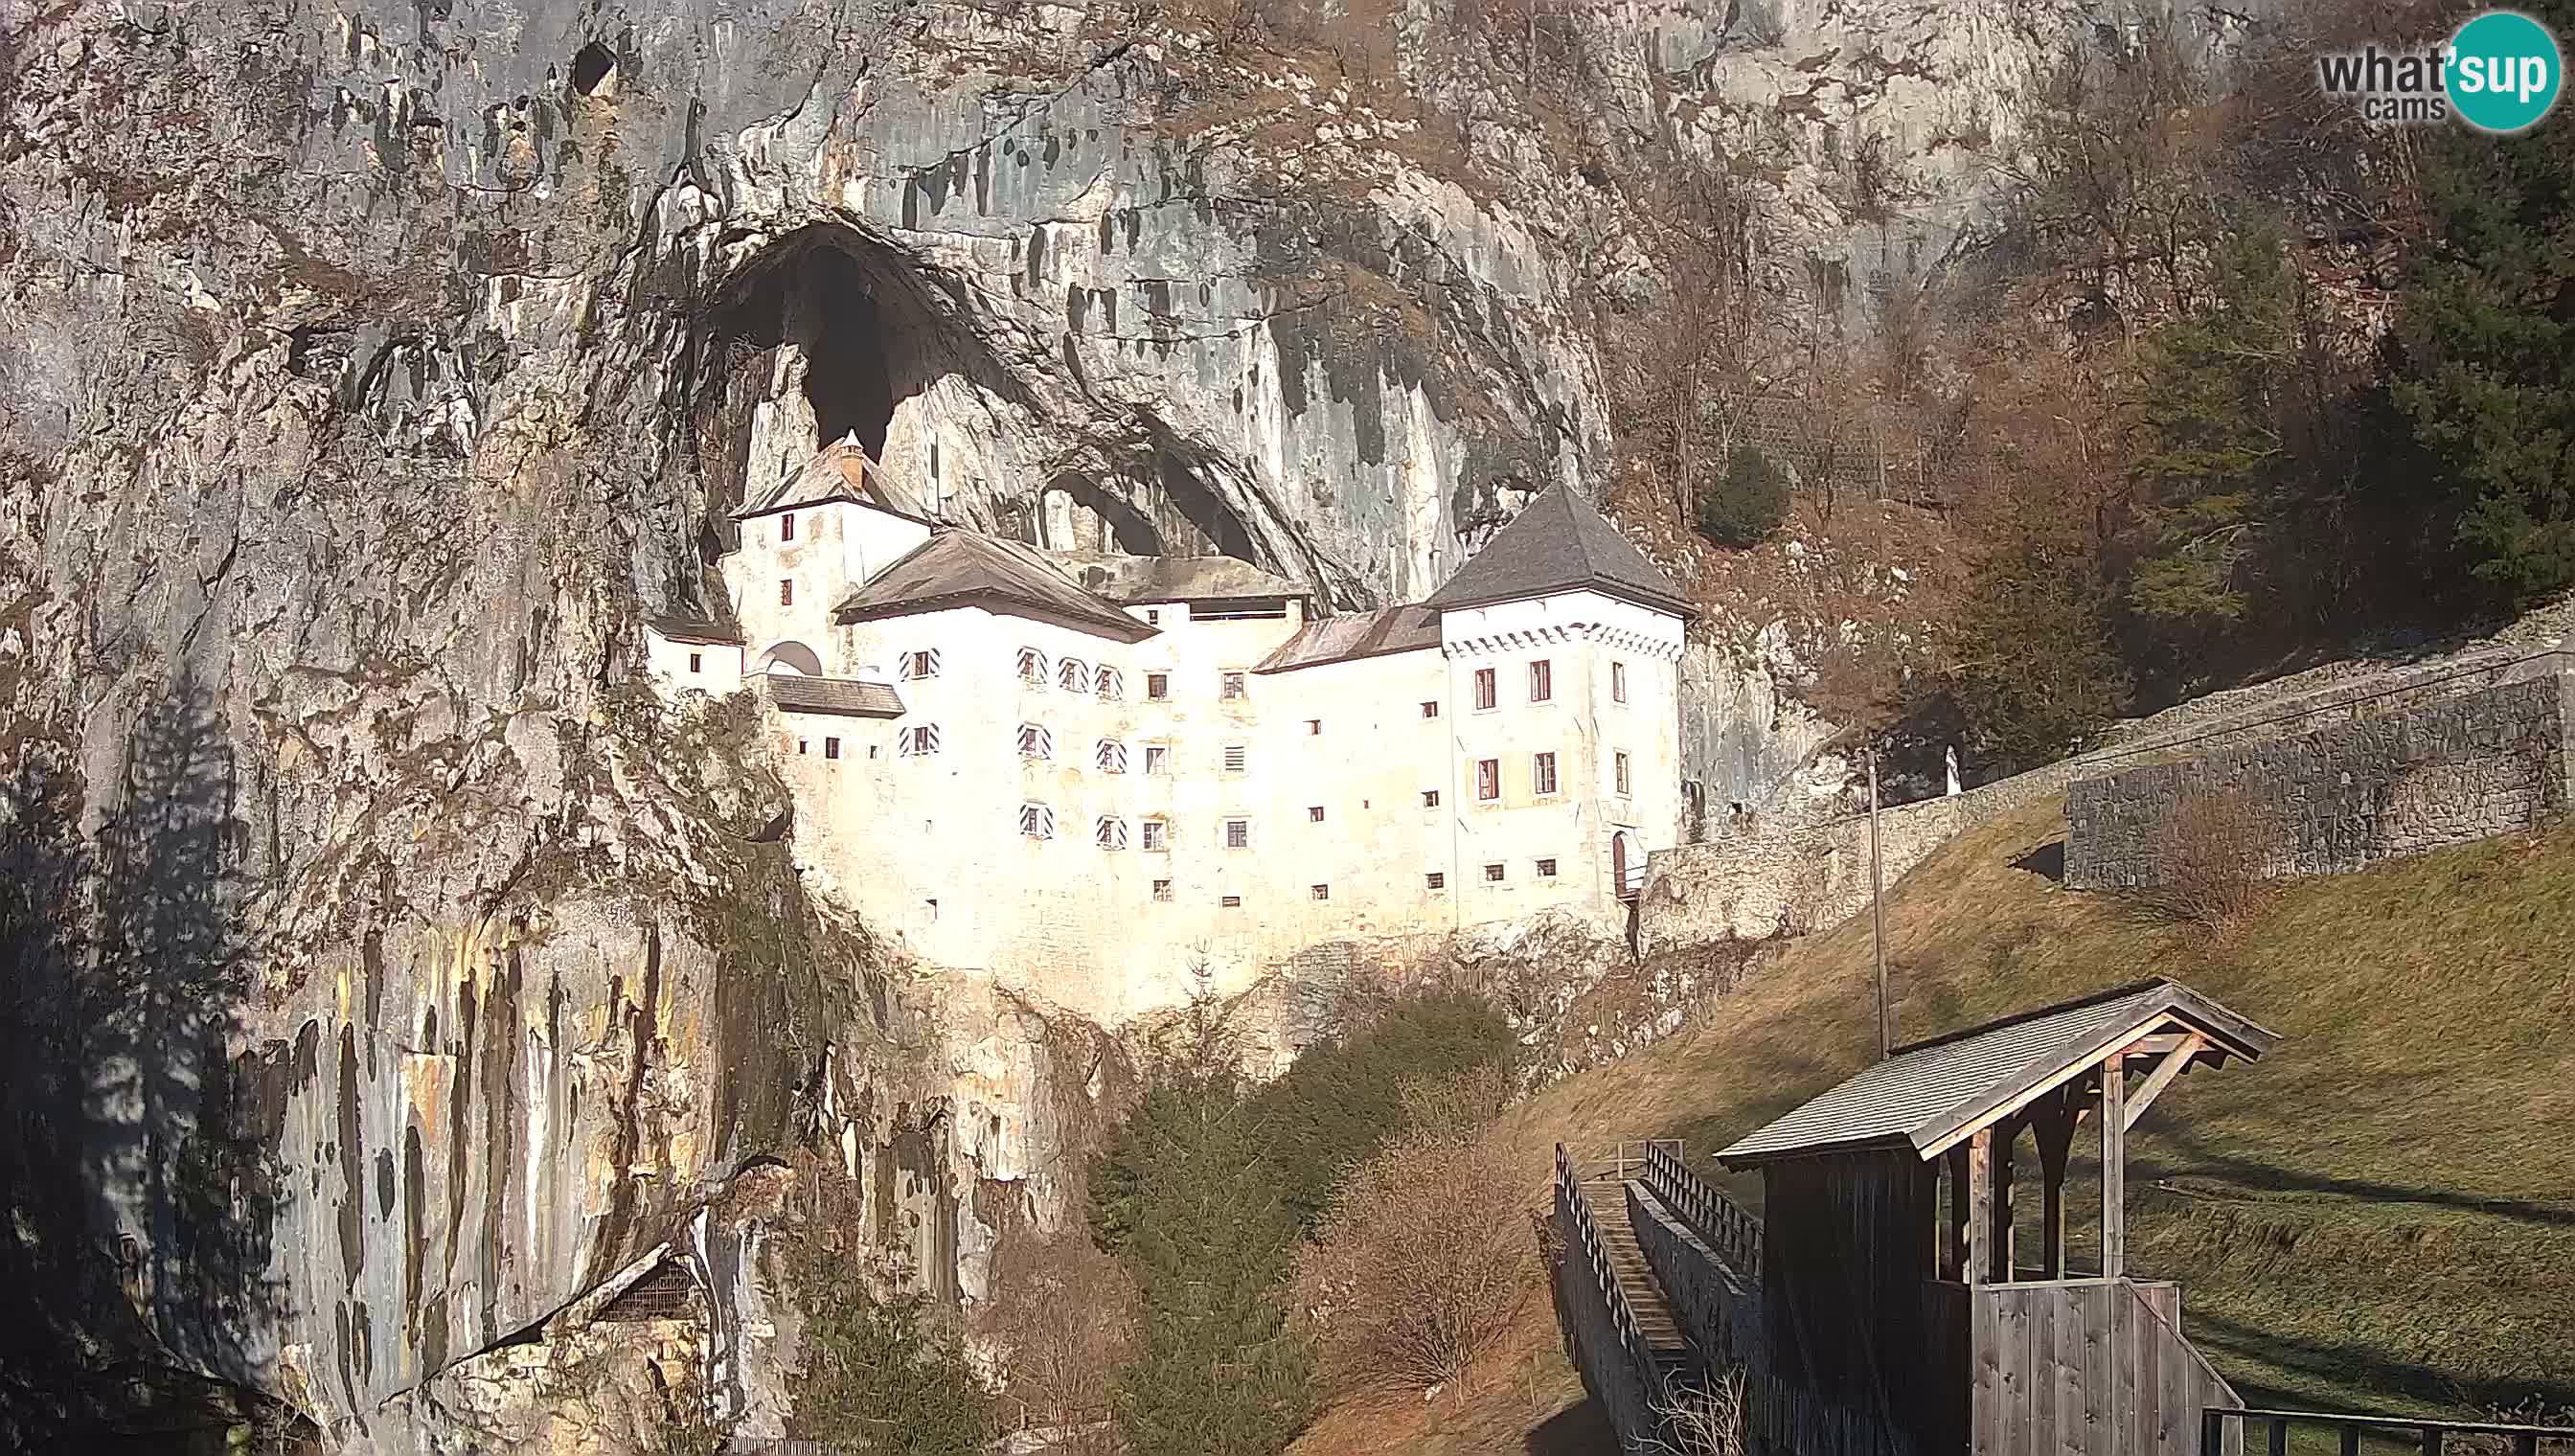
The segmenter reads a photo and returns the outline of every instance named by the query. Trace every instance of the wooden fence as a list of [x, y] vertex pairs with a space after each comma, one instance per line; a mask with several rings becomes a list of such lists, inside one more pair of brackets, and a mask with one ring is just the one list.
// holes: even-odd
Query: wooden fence
[[1562, 1143], [1556, 1145], [1554, 1192], [1556, 1226], [1565, 1243], [1556, 1281], [1559, 1304], [1574, 1359], [1587, 1388], [1603, 1407], [1626, 1449], [1638, 1450], [1654, 1429], [1656, 1409], [1669, 1403], [1668, 1386], [1605, 1252], [1588, 1200], [1582, 1190], [1583, 1173]]
[[[2253, 1409], [2210, 1409], [2204, 1413], [2200, 1449], [2204, 1456], [2241, 1452], [2250, 1443], [2252, 1431], [2260, 1429], [2268, 1456], [2287, 1456], [2293, 1430], [2328, 1437], [2344, 1456], [2358, 1456], [2364, 1436], [2399, 1437], [2426, 1456], [2438, 1456], [2445, 1450], [2510, 1450], [2514, 1456], [2540, 1456], [2545, 1441], [2550, 1452], [2575, 1451], [2575, 1427], [2547, 1427], [2509, 1424], [2438, 1421], [2384, 1416]], [[2300, 1441], [2300, 1449], [2314, 1449], [2315, 1443]]]

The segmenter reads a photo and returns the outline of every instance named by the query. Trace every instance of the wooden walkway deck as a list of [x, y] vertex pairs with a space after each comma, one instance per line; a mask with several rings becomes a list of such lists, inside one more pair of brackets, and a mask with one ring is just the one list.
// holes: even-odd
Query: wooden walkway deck
[[1629, 1218], [1626, 1181], [1615, 1174], [1587, 1169], [1580, 1188], [1591, 1208], [1600, 1243], [1644, 1337], [1658, 1364], [1675, 1371], [1696, 1369], [1700, 1356], [1681, 1325], [1660, 1283], [1648, 1267]]

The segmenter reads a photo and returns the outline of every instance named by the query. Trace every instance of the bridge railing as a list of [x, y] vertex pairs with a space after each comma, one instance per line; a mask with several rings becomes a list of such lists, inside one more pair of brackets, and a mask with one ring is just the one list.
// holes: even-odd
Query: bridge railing
[[1679, 1140], [1653, 1142], [1646, 1146], [1640, 1180], [1662, 1203], [1681, 1217], [1747, 1280], [1759, 1279], [1763, 1228], [1758, 1220], [1687, 1166]]
[[[2201, 1450], [2208, 1456], [2228, 1450], [2229, 1422], [2241, 1423], [2241, 1447], [2245, 1452], [2266, 1451], [2271, 1456], [2284, 1456], [2289, 1451], [2292, 1430], [2329, 1432], [2344, 1456], [2360, 1452], [2364, 1435], [2399, 1437], [2416, 1446], [2424, 1456], [2440, 1456], [2450, 1438], [2471, 1438], [2445, 1448], [2458, 1451], [2487, 1450], [2506, 1442], [2515, 1456], [2575, 1452], [2575, 1428], [2430, 1420], [2409, 1417], [2213, 1407], [2204, 1412]], [[2257, 1431], [2265, 1443], [2255, 1446]], [[2303, 1449], [2312, 1449], [2312, 1443], [2300, 1442]]]
[[[1626, 1422], [1612, 1421], [1624, 1428], [1649, 1420], [1651, 1410], [1667, 1397], [1665, 1380], [1605, 1251], [1588, 1199], [1582, 1191], [1583, 1171], [1563, 1144], [1556, 1145], [1554, 1201], [1558, 1229], [1564, 1239], [1566, 1271], [1578, 1281], [1578, 1292], [1591, 1298], [1606, 1321], [1622, 1371], [1590, 1370], [1594, 1392], [1608, 1405], [1633, 1405]], [[1613, 1397], [1607, 1386], [1622, 1374], [1633, 1381], [1634, 1400]], [[1583, 1351], [1587, 1359], [1605, 1352]]]

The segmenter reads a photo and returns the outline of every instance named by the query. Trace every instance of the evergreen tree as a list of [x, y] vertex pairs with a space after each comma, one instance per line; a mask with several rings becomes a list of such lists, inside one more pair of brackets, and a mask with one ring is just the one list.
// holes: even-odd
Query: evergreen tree
[[[2108, 617], [2109, 596], [2097, 573], [2095, 558], [2054, 502], [2026, 498], [2026, 510], [2006, 520], [2003, 538], [1972, 568], [1967, 597], [1952, 629], [1951, 693], [1981, 757], [2013, 769], [2042, 763], [2073, 750], [2127, 707], [2130, 680], [2113, 647]], [[2044, 494], [2043, 484], [2024, 498]]]
[[1148, 1052], [1148, 1091], [1094, 1172], [1093, 1223], [1104, 1245], [1125, 1253], [1137, 1276], [1145, 1317], [1136, 1355], [1120, 1373], [1113, 1398], [1120, 1425], [1134, 1456], [1265, 1456], [1283, 1448], [1305, 1423], [1312, 1406], [1311, 1356], [1288, 1324], [1285, 1289], [1298, 1230], [1253, 1123], [1236, 1040], [1216, 1001], [1203, 987], [1178, 1024]]
[[1735, 548], [1749, 548], [1768, 538], [1785, 519], [1791, 499], [1788, 475], [1758, 449], [1740, 445], [1728, 455], [1724, 474], [1700, 487], [1696, 520], [1700, 534], [1712, 543]]
[[[2455, 523], [2455, 539], [2473, 574], [2499, 605], [2518, 608], [2575, 584], [2575, 133], [2562, 113], [2517, 137], [2496, 138], [2445, 127], [2427, 146], [2421, 178], [2432, 238], [2410, 270], [2398, 315], [2390, 390], [2432, 464], [2430, 485]], [[2529, 11], [2564, 37], [2575, 24], [2575, 5], [2559, 0]]]
[[2294, 465], [2284, 441], [2283, 419], [2298, 373], [2300, 338], [2293, 276], [2276, 235], [2258, 230], [2229, 235], [2214, 251], [2212, 305], [2159, 328], [2148, 338], [2125, 403], [2134, 446], [2133, 551], [2122, 602], [2146, 658], [2182, 685], [2205, 667], [2212, 644], [2244, 620], [2254, 601], [2265, 538], [2292, 500]]
[[916, 1292], [884, 1300], [871, 1295], [865, 1280], [818, 1261], [798, 1281], [808, 1292], [807, 1358], [796, 1391], [796, 1417], [804, 1433], [859, 1456], [977, 1456], [998, 1433], [994, 1402], [977, 1378], [955, 1329], [937, 1321], [924, 1296]]

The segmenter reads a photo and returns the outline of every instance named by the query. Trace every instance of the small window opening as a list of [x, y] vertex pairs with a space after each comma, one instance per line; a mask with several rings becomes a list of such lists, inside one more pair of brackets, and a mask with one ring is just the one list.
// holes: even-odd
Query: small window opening
[[1152, 881], [1152, 896], [1155, 901], [1170, 902], [1173, 898], [1173, 881], [1168, 878], [1159, 878]]
[[1554, 794], [1557, 790], [1556, 756], [1553, 751], [1535, 753], [1532, 758], [1532, 792], [1541, 796]]
[[1239, 894], [1222, 895], [1221, 901], [1222, 907], [1233, 908], [1240, 907], [1243, 903], [1242, 898]]
[[1498, 862], [1488, 863], [1483, 866], [1484, 878], [1487, 882], [1501, 882], [1505, 876], [1504, 864]]
[[792, 580], [781, 580], [780, 585], [780, 591], [779, 598], [781, 606], [792, 606], [794, 602], [794, 585]]
[[1444, 889], [1444, 873], [1434, 871], [1425, 873], [1425, 885], [1427, 889], [1434, 891]]
[[1223, 758], [1225, 770], [1232, 773], [1240, 773], [1246, 771], [1248, 764], [1248, 751], [1246, 745], [1238, 743], [1225, 745]]
[[1318, 883], [1310, 886], [1309, 892], [1312, 899], [1318, 901], [1324, 901], [1329, 899], [1329, 884]]
[[1553, 858], [1541, 858], [1536, 861], [1536, 873], [1541, 877], [1555, 877], [1557, 873], [1557, 860]]
[[1159, 851], [1168, 849], [1168, 822], [1158, 818], [1148, 818], [1143, 821], [1141, 843], [1144, 850]]
[[1500, 796], [1500, 780], [1498, 759], [1486, 758], [1477, 761], [1477, 798], [1483, 801], [1497, 800]]
[[1231, 849], [1247, 848], [1249, 844], [1249, 824], [1247, 819], [1227, 819], [1225, 826], [1226, 846]]
[[701, 654], [693, 653], [688, 656], [688, 671], [693, 675], [701, 673], [703, 666]]
[[1152, 701], [1168, 701], [1170, 694], [1170, 682], [1168, 674], [1154, 673], [1147, 676], [1148, 699]]
[[1477, 710], [1492, 710], [1497, 704], [1497, 683], [1495, 669], [1476, 670], [1474, 677], [1474, 705]]
[[796, 538], [796, 519], [793, 513], [782, 515], [780, 539], [782, 543], [793, 542]]
[[1309, 822], [1323, 822], [1325, 817], [1324, 805], [1311, 805], [1308, 809]]
[[1627, 702], [1625, 664], [1613, 661], [1610, 666], [1611, 692], [1613, 702], [1622, 704]]
[[1420, 716], [1425, 720], [1436, 719], [1439, 715], [1439, 704], [1435, 701], [1425, 701], [1420, 704]]
[[1239, 672], [1228, 672], [1222, 676], [1221, 699], [1228, 701], [1240, 701], [1247, 697], [1246, 674]]
[[1440, 805], [1440, 791], [1435, 788], [1421, 791], [1422, 806], [1426, 808], [1434, 808]]
[[1306, 728], [1308, 735], [1319, 735], [1322, 726], [1320, 720], [1306, 720]]
[[827, 736], [825, 740], [825, 749], [824, 756], [828, 759], [838, 759], [840, 755], [841, 741], [837, 736]]
[[1549, 660], [1535, 660], [1529, 664], [1529, 701], [1535, 703], [1551, 701], [1551, 664]]

